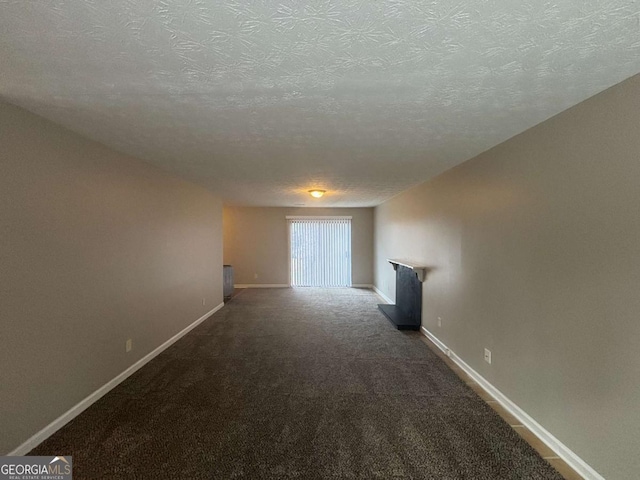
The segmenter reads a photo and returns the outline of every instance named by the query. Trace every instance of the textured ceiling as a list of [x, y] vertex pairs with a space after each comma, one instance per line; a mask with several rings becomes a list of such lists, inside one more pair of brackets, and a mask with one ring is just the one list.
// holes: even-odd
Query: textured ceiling
[[[310, 2], [261, 0], [0, 0], [0, 96], [101, 142], [201, 184], [220, 194], [228, 205], [372, 206], [441, 172], [640, 71], [640, 3], [636, 1], [599, 0], [516, 1], [324, 0]], [[330, 191], [323, 200], [313, 200], [303, 192], [314, 186]]]

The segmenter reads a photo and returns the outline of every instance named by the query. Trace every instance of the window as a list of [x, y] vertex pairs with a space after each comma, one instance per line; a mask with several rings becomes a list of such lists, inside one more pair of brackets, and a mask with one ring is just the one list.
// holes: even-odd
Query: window
[[290, 284], [295, 287], [351, 287], [351, 217], [287, 217], [289, 228], [290, 250]]

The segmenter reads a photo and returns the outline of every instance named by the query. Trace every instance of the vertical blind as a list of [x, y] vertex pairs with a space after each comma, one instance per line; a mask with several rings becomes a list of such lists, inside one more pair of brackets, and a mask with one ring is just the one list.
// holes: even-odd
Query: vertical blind
[[351, 217], [287, 217], [289, 226], [290, 244], [290, 265], [291, 285], [300, 287], [304, 286], [313, 287], [346, 287], [351, 286]]

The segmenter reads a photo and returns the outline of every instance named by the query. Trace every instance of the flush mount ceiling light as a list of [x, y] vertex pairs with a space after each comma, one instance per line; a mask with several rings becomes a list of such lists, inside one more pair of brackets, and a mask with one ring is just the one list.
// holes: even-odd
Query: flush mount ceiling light
[[314, 190], [309, 190], [309, 194], [314, 197], [316, 198], [320, 198], [324, 195], [326, 191], [325, 190], [313, 189]]

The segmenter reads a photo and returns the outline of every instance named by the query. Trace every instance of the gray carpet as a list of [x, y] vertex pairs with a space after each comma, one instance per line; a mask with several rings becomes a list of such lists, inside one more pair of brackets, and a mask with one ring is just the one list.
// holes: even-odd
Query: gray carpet
[[74, 478], [189, 479], [213, 478], [286, 479], [558, 479], [562, 478], [414, 334], [396, 331], [377, 309], [378, 298], [366, 289], [268, 289], [244, 291], [222, 309], [30, 453], [34, 455], [73, 454]]

